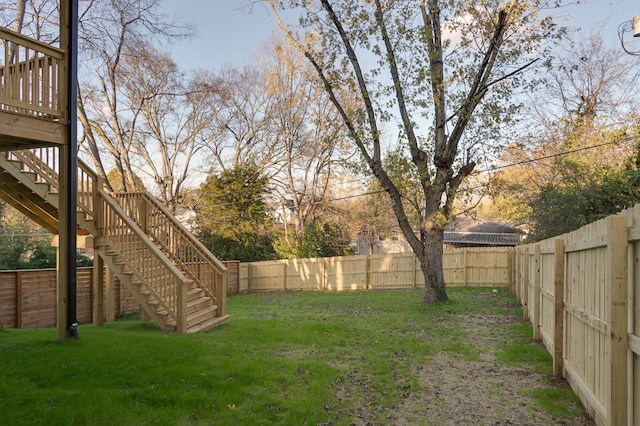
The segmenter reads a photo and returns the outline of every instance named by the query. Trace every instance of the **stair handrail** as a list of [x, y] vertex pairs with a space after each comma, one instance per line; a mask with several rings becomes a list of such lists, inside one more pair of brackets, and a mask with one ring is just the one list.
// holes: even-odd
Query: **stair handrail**
[[[38, 180], [49, 185], [51, 192], [57, 192], [59, 189], [59, 170], [60, 166], [58, 161], [57, 147], [46, 147], [24, 150], [13, 150], [9, 152], [9, 158], [14, 158], [20, 161], [26, 169], [28, 171], [36, 173]], [[85, 215], [90, 219], [95, 218], [95, 201], [97, 198], [97, 192], [103, 185], [98, 175], [85, 163], [78, 158], [78, 171], [77, 202]]]
[[37, 174], [39, 181], [49, 184], [49, 186], [57, 191], [59, 186], [59, 167], [57, 163], [57, 156], [52, 153], [58, 148], [50, 147], [47, 148], [40, 148], [20, 150], [12, 150], [8, 152], [8, 159], [18, 159], [27, 169], [23, 171], [33, 172]]
[[[138, 221], [138, 225], [169, 253], [172, 259], [180, 264], [189, 277], [218, 305], [217, 317], [226, 315], [225, 308], [226, 284], [226, 266], [218, 259], [188, 230], [178, 221], [161, 202], [147, 192], [113, 193], [114, 198], [118, 199], [129, 215]], [[216, 276], [210, 282], [207, 278], [207, 271], [202, 269], [203, 263], [208, 264]], [[134, 204], [135, 200], [140, 200], [144, 202], [142, 206]], [[158, 215], [168, 226], [157, 222]]]

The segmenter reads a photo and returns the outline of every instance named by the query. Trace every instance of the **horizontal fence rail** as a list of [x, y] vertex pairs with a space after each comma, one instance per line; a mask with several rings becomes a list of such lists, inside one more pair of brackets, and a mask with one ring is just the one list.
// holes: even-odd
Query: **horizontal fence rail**
[[66, 95], [62, 89], [64, 85], [61, 69], [64, 62], [64, 51], [48, 44], [40, 42], [5, 28], [0, 27], [0, 110], [50, 121], [60, 121], [66, 111]]

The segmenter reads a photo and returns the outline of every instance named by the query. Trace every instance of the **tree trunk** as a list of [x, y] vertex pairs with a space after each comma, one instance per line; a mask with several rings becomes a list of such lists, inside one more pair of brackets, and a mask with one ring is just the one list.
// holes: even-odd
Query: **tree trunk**
[[425, 233], [424, 250], [417, 256], [425, 279], [425, 293], [423, 303], [430, 304], [439, 301], [444, 301], [448, 300], [442, 262], [443, 258], [443, 241], [444, 231], [441, 229], [434, 229]]

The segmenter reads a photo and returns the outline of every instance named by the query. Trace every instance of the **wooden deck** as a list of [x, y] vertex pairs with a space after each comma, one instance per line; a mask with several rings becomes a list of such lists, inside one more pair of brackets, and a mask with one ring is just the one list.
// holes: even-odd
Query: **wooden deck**
[[64, 51], [56, 47], [37, 41], [0, 26], [0, 102], [0, 150], [25, 148], [50, 145], [62, 145], [67, 143], [67, 128], [66, 124], [67, 94], [65, 59]]

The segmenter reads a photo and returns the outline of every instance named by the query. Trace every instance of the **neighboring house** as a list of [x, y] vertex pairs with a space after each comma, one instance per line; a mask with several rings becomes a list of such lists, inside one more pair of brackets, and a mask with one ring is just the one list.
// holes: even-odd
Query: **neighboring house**
[[[520, 244], [523, 231], [501, 223], [466, 217], [458, 217], [448, 225], [444, 233], [444, 244], [451, 247], [513, 246]], [[405, 238], [399, 233], [386, 237], [373, 239], [373, 251], [365, 230], [357, 235], [357, 244], [358, 254], [366, 255], [371, 254], [411, 252], [411, 248]]]
[[295, 210], [293, 200], [288, 199], [274, 204], [270, 203], [268, 206], [271, 212], [271, 215], [274, 221], [274, 223], [280, 225], [295, 226], [297, 222], [297, 218], [294, 214]]
[[196, 225], [197, 213], [195, 209], [191, 207], [179, 205], [176, 208], [174, 216], [189, 232], [195, 232]]
[[403, 235], [399, 233], [386, 237], [370, 236], [368, 230], [364, 229], [357, 236], [356, 245], [357, 253], [361, 255], [392, 253], [401, 253], [412, 252], [411, 248]]

